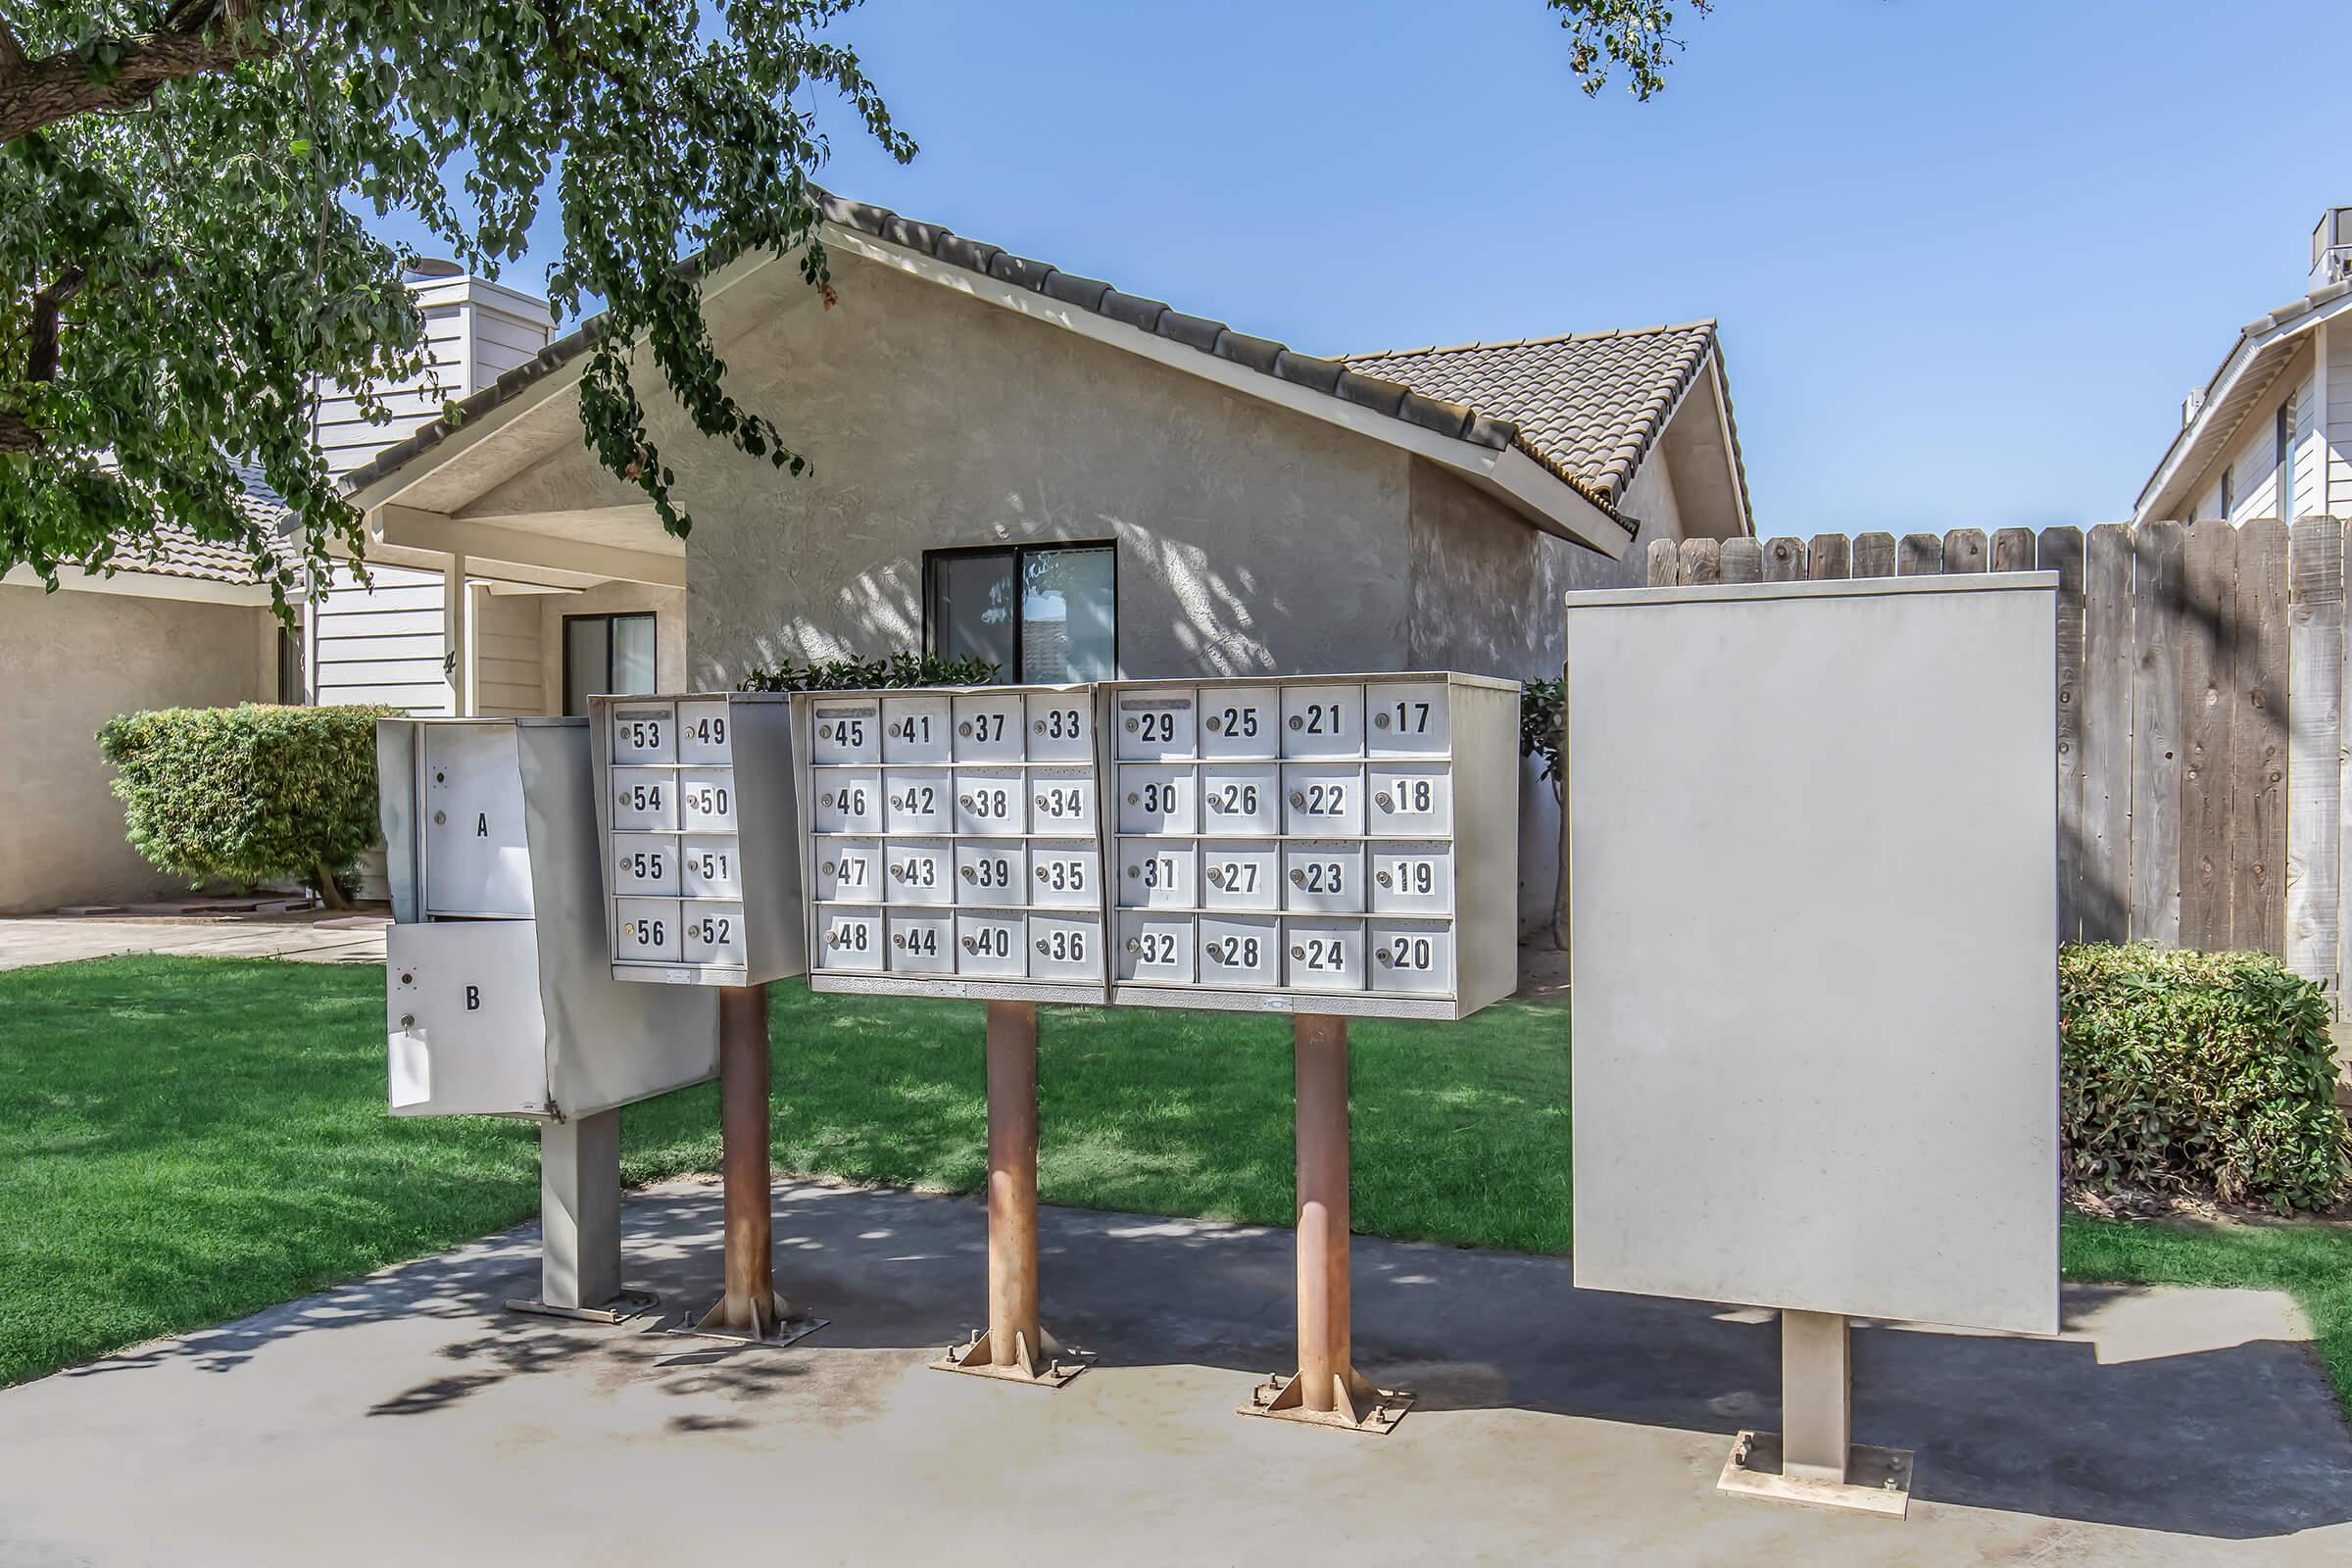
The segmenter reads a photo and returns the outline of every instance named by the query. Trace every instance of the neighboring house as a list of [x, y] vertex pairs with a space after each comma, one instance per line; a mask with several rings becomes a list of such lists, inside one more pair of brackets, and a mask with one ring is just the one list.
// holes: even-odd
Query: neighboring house
[[[706, 312], [737, 396], [772, 416], [813, 466], [797, 479], [700, 435], [671, 400], [648, 394], [650, 427], [695, 523], [685, 544], [663, 535], [642, 494], [604, 470], [580, 440], [577, 389], [587, 333], [573, 333], [345, 476], [382, 560], [463, 563], [466, 578], [530, 584], [565, 572], [655, 582], [654, 563], [682, 566], [684, 669], [672, 668], [670, 626], [661, 624], [658, 684], [718, 690], [780, 661], [920, 647], [995, 659], [1012, 680], [1450, 667], [1528, 680], [1559, 674], [1563, 589], [1641, 580], [1649, 539], [1751, 534], [1752, 522], [1714, 323], [1322, 359], [872, 207], [827, 199], [823, 238], [833, 255], [839, 302], [830, 309], [787, 258], [748, 256], [705, 279]], [[1557, 873], [1557, 807], [1530, 769], [1524, 795], [1523, 913], [1547, 916]], [[542, 620], [540, 641], [485, 629], [477, 611], [469, 640], [462, 617], [450, 645], [540, 664], [543, 710], [560, 711], [562, 649]], [[673, 605], [640, 586], [631, 604]]]
[[2208, 384], [2184, 401], [2182, 425], [2135, 503], [2133, 521], [2274, 518], [2327, 515], [2352, 518], [2352, 207], [2328, 210], [2311, 235], [2309, 293], [2246, 324]]

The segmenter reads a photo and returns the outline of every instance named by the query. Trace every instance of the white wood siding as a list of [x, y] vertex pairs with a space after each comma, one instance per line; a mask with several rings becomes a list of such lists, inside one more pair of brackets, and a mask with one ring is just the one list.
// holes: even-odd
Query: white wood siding
[[475, 671], [475, 712], [482, 716], [532, 716], [547, 712], [539, 596], [492, 594], [484, 584], [470, 587], [473, 602], [472, 650]]
[[445, 642], [441, 577], [438, 573], [379, 565], [370, 568], [373, 589], [364, 588], [351, 568], [336, 567], [325, 592], [312, 602], [312, 702], [318, 706], [390, 705], [418, 715], [447, 715], [453, 712], [452, 691], [443, 671]]
[[[2317, 460], [2307, 461], [2300, 445], [2296, 448], [2295, 495], [2280, 495], [2277, 412], [2291, 395], [2296, 401], [2295, 418], [2298, 431], [2308, 429], [2315, 401], [2314, 352], [2307, 348], [2296, 356], [2248, 412], [2235, 434], [2226, 460], [2213, 463], [2189, 493], [2196, 500], [2189, 516], [2194, 519], [2226, 517], [2234, 522], [2271, 517], [2287, 518], [2321, 511], [2316, 478], [2307, 482], [2305, 469], [2318, 472]], [[2226, 509], [2222, 506], [2222, 478], [2226, 471], [2233, 476], [2231, 504]]]

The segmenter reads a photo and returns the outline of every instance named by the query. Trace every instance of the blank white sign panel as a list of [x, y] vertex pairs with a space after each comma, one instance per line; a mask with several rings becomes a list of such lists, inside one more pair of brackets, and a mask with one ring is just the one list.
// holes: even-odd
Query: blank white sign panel
[[2007, 574], [1571, 594], [1567, 617], [1573, 942], [1575, 1281], [1580, 1287], [2019, 1332], [2056, 1332], [2058, 1226], [2054, 575]]

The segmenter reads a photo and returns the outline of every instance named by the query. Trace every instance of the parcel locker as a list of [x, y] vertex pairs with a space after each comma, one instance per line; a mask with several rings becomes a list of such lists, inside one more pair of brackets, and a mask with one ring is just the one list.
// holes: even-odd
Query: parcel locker
[[533, 910], [521, 788], [512, 736], [496, 728], [465, 727], [428, 731], [423, 737], [423, 796], [422, 869], [428, 914], [527, 917]]

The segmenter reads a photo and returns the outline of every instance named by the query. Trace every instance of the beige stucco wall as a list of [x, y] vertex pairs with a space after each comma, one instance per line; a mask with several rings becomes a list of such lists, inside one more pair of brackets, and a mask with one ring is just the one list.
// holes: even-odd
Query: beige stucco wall
[[0, 912], [23, 912], [77, 904], [163, 897], [185, 891], [185, 884], [156, 869], [127, 846], [121, 806], [108, 789], [113, 771], [101, 760], [94, 737], [101, 724], [122, 712], [167, 707], [230, 705], [275, 698], [274, 622], [266, 609], [90, 592], [44, 593], [37, 587], [0, 586], [0, 729], [10, 736], [0, 760]]

